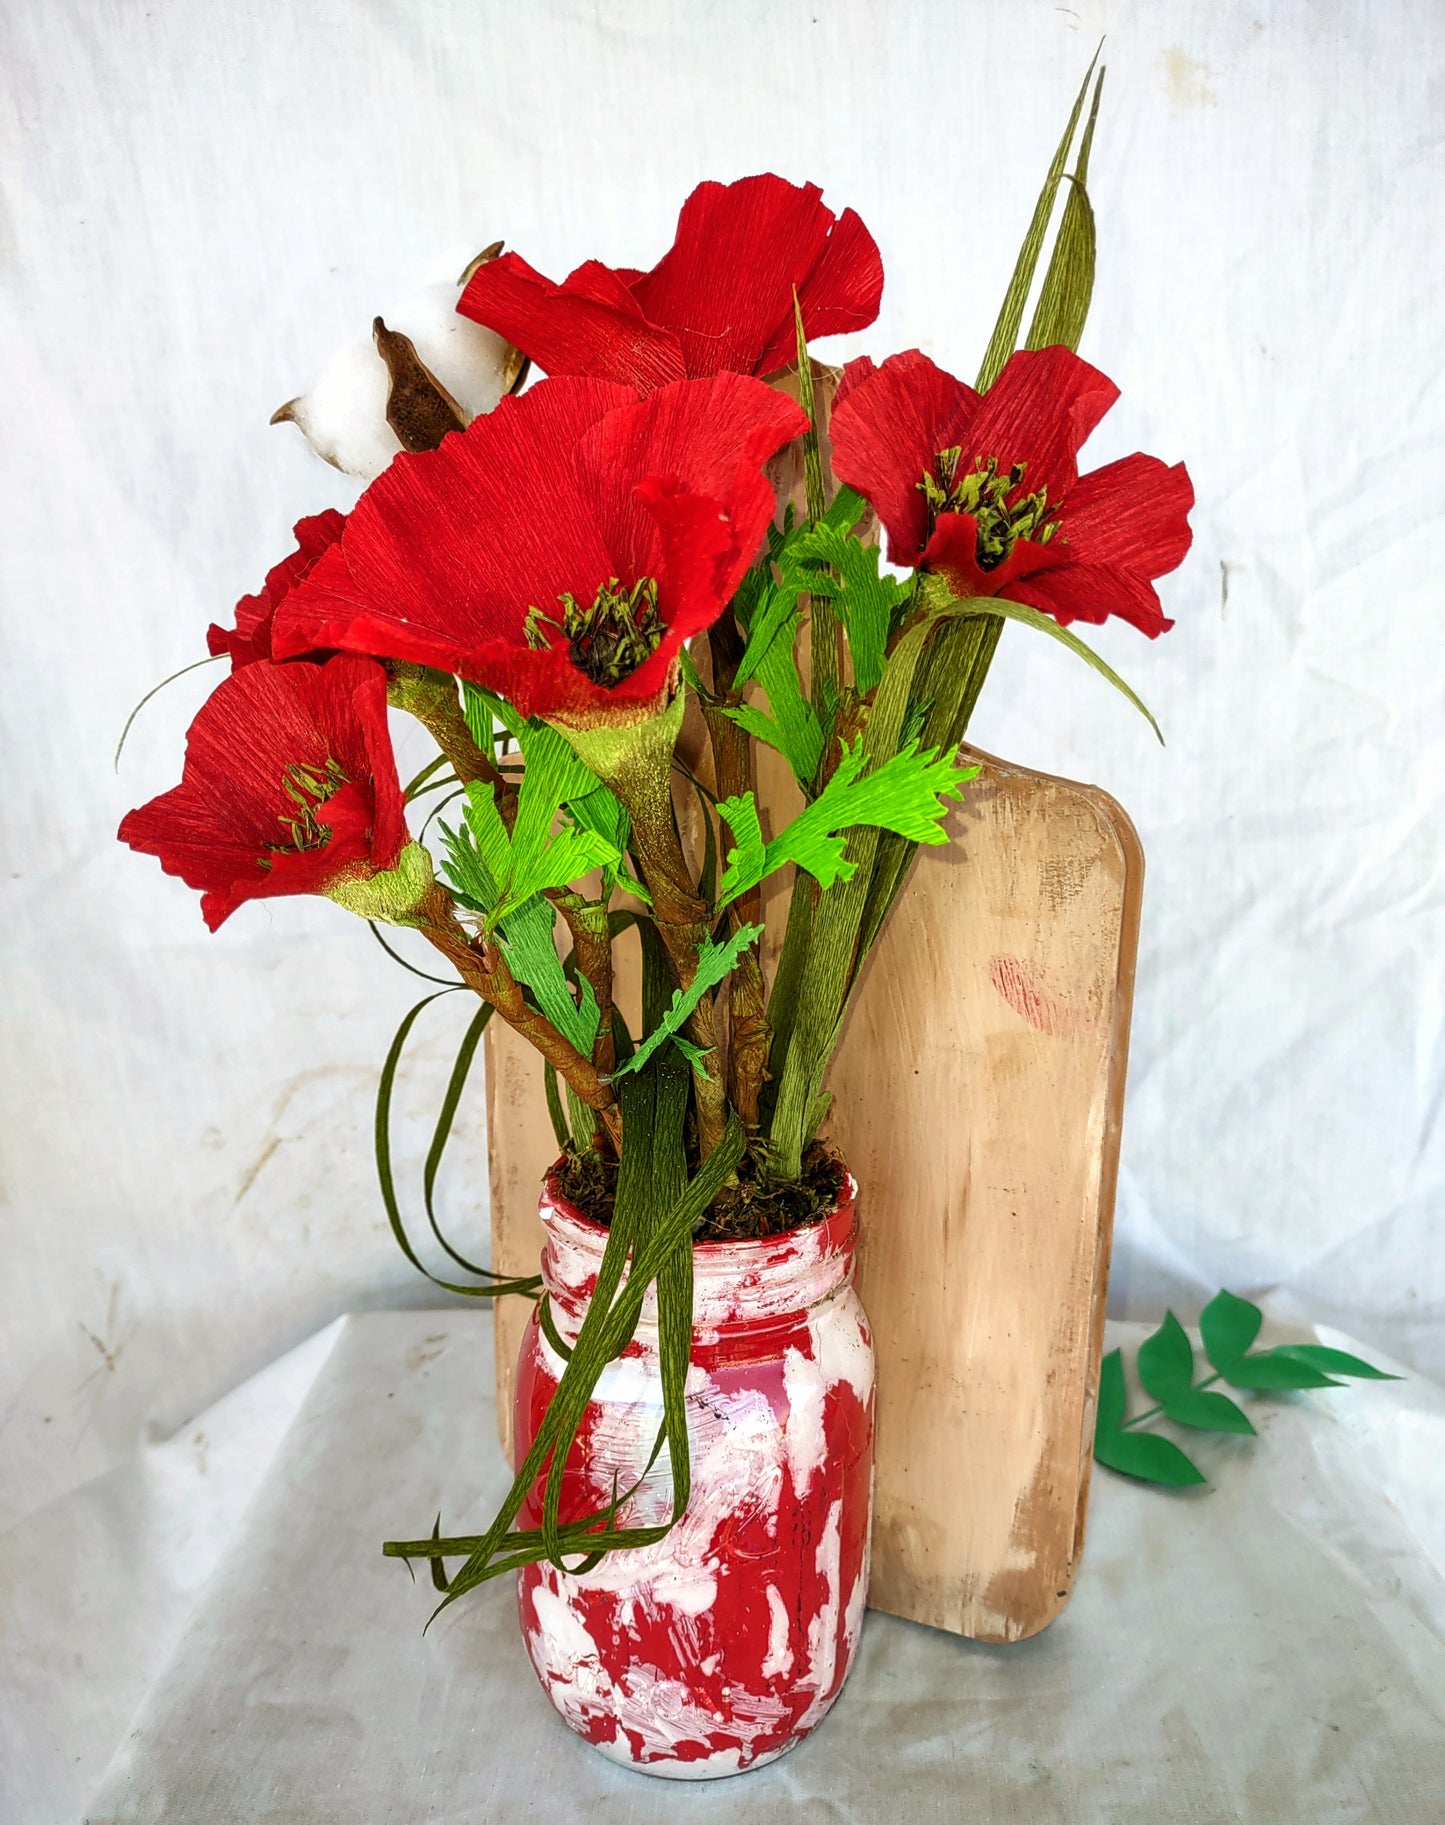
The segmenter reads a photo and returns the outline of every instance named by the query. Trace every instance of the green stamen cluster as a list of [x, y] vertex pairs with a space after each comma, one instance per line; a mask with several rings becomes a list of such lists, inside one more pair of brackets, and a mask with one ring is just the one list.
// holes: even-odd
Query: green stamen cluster
[[273, 851], [311, 851], [324, 847], [331, 837], [331, 829], [316, 818], [316, 811], [348, 783], [347, 776], [336, 759], [328, 758], [323, 768], [297, 763], [288, 768], [282, 782], [284, 791], [297, 809], [294, 817], [282, 813], [278, 820], [290, 833], [290, 842], [267, 845]]
[[595, 684], [612, 689], [632, 674], [657, 650], [666, 629], [657, 608], [658, 587], [655, 580], [646, 576], [627, 589], [615, 577], [600, 587], [592, 605], [584, 610], [570, 593], [560, 595], [561, 617], [556, 621], [534, 606], [528, 613], [525, 632], [530, 647], [545, 648], [551, 645], [551, 629], [565, 637], [573, 663]]
[[1008, 497], [1021, 485], [1028, 465], [1019, 462], [1001, 475], [996, 458], [980, 459], [972, 470], [960, 477], [956, 474], [962, 448], [956, 446], [937, 455], [934, 473], [926, 473], [918, 486], [924, 492], [932, 524], [942, 512], [963, 513], [973, 516], [977, 526], [977, 559], [980, 569], [990, 571], [1007, 560], [1019, 538], [1046, 545], [1059, 529], [1058, 517], [1049, 507], [1046, 488], [1009, 504]]

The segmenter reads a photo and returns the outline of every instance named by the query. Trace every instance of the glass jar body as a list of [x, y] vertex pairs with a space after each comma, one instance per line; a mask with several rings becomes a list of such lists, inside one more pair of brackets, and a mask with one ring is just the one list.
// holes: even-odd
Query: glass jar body
[[[694, 1347], [687, 1386], [692, 1491], [684, 1517], [653, 1546], [607, 1554], [594, 1570], [574, 1575], [542, 1563], [519, 1572], [519, 1612], [529, 1657], [551, 1701], [569, 1725], [611, 1758], [659, 1776], [708, 1779], [771, 1762], [815, 1728], [837, 1697], [856, 1651], [866, 1597], [873, 1466], [873, 1351], [867, 1323], [852, 1284], [856, 1186], [847, 1177], [837, 1205], [820, 1222], [764, 1240], [698, 1244], [694, 1250]], [[673, 1491], [665, 1453], [648, 1469], [662, 1419], [655, 1291], [650, 1290], [634, 1340], [600, 1379], [566, 1466], [561, 1514], [564, 1521], [592, 1512], [642, 1479], [620, 1522], [641, 1527], [668, 1519]], [[541, 1265], [553, 1320], [565, 1345], [573, 1342], [595, 1283], [607, 1232], [557, 1197], [549, 1179], [540, 1207], [547, 1238]], [[522, 1343], [516, 1389], [516, 1448], [520, 1459], [534, 1437], [565, 1366], [533, 1317]], [[540, 1524], [540, 1488], [519, 1517], [524, 1526]]]

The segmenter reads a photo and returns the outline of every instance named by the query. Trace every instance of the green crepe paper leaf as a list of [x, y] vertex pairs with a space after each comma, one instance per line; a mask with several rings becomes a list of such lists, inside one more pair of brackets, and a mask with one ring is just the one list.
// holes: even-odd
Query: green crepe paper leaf
[[647, 888], [632, 877], [623, 863], [631, 832], [630, 817], [610, 788], [599, 786], [594, 790], [566, 800], [566, 813], [580, 829], [591, 832], [617, 852], [618, 863], [602, 866], [602, 900], [607, 901], [620, 882], [632, 893], [646, 904], [652, 904]]
[[1075, 168], [1068, 182], [1064, 211], [1025, 346], [1032, 350], [1060, 344], [1076, 351], [1084, 328], [1091, 300], [1094, 280], [1096, 245], [1094, 218], [1086, 187], [1089, 161], [1105, 72], [1100, 69]]
[[1216, 1391], [1192, 1388], [1185, 1390], [1176, 1390], [1167, 1398], [1160, 1398], [1167, 1418], [1177, 1423], [1198, 1429], [1252, 1435], [1256, 1430], [1241, 1408], [1226, 1396]]
[[1112, 1433], [1118, 1430], [1124, 1421], [1126, 1409], [1126, 1388], [1122, 1352], [1118, 1347], [1106, 1354], [1102, 1361], [1097, 1399], [1096, 1431]]
[[520, 909], [506, 916], [500, 923], [502, 945], [514, 976], [531, 991], [541, 1011], [584, 1057], [589, 1057], [601, 1017], [591, 985], [583, 978], [578, 978], [579, 999], [575, 1001], [554, 942], [555, 912], [550, 902], [536, 897]]
[[823, 753], [824, 739], [817, 712], [803, 693], [795, 653], [799, 619], [798, 598], [805, 580], [799, 573], [780, 584], [765, 582], [757, 599], [744, 652], [735, 681], [736, 688], [755, 679], [767, 696], [770, 715], [752, 705], [729, 706], [724, 712], [754, 738], [782, 753], [805, 792], [811, 785]]
[[[704, 995], [718, 986], [733, 968], [744, 951], [762, 935], [762, 926], [743, 925], [721, 944], [708, 939], [699, 951], [696, 976], [687, 990], [677, 989], [667, 1010], [631, 1056], [614, 1071], [614, 1080], [643, 1069], [666, 1039], [676, 1037]], [[698, 1047], [682, 1042], [685, 1055], [692, 1064], [698, 1064], [706, 1054]]]
[[960, 766], [951, 755], [922, 751], [912, 743], [866, 774], [867, 754], [861, 740], [845, 746], [835, 773], [819, 796], [769, 844], [763, 847], [756, 806], [750, 793], [718, 803], [718, 813], [735, 833], [736, 845], [729, 854], [717, 905], [723, 907], [789, 861], [813, 875], [825, 889], [852, 876], [857, 865], [845, 855], [846, 831], [858, 827], [886, 829], [920, 843], [943, 844], [948, 838], [940, 826], [948, 798], [960, 798], [963, 784], [978, 773], [978, 766]]
[[1272, 1350], [1240, 1358], [1219, 1367], [1223, 1378], [1233, 1386], [1260, 1391], [1289, 1391], [1338, 1386], [1342, 1385], [1311, 1364], [1278, 1354]]
[[1377, 1380], [1398, 1380], [1403, 1378], [1384, 1371], [1351, 1354], [1332, 1348], [1316, 1344], [1303, 1343], [1276, 1346], [1272, 1355], [1293, 1359], [1330, 1374]]
[[1094, 1454], [1097, 1460], [1112, 1469], [1141, 1480], [1173, 1487], [1187, 1487], [1205, 1484], [1206, 1478], [1179, 1447], [1160, 1435], [1146, 1432], [1116, 1432], [1096, 1435]]
[[1263, 1314], [1257, 1306], [1226, 1291], [1221, 1291], [1205, 1306], [1200, 1319], [1201, 1338], [1206, 1355], [1214, 1368], [1222, 1372], [1233, 1362], [1244, 1355], [1255, 1341], [1263, 1322]]
[[808, 529], [792, 551], [798, 564], [830, 567], [837, 575], [815, 574], [808, 581], [813, 595], [829, 597], [846, 632], [853, 663], [855, 689], [865, 697], [875, 689], [883, 674], [887, 641], [904, 605], [912, 599], [913, 585], [879, 572], [881, 552], [877, 545], [867, 545], [850, 534], [842, 533], [825, 521]]
[[1191, 1388], [1194, 1372], [1193, 1351], [1187, 1335], [1172, 1311], [1168, 1311], [1161, 1327], [1140, 1344], [1137, 1357], [1137, 1369], [1142, 1387], [1157, 1401], [1167, 1405], [1169, 1398]]
[[1067, 157], [1100, 52], [1096, 51], [1072, 109], [1064, 135], [1057, 148], [1027, 230], [977, 380], [978, 391], [985, 392], [992, 385], [1015, 347], [1026, 301], [1031, 288]]
[[524, 773], [513, 831], [508, 835], [490, 787], [478, 781], [467, 786], [464, 807], [465, 833], [442, 826], [448, 853], [445, 871], [470, 905], [486, 914], [489, 927], [495, 927], [537, 895], [580, 879], [595, 868], [618, 868], [621, 858], [618, 849], [597, 831], [574, 824], [553, 832], [552, 826], [561, 807], [559, 770], [553, 767], [549, 752], [539, 762], [529, 762]]
[[[511, 838], [511, 867], [498, 910], [523, 905], [535, 895], [580, 879], [595, 867], [617, 867], [622, 859], [616, 847], [594, 829], [575, 825], [553, 832], [554, 821], [573, 791], [578, 763], [572, 754], [563, 760], [566, 744], [559, 738], [556, 743], [533, 744], [526, 761]], [[467, 790], [470, 806], [480, 798], [492, 804], [491, 788], [476, 783]]]
[[784, 637], [790, 649], [797, 630], [797, 597], [802, 592], [803, 580], [800, 576], [781, 585], [766, 581], [760, 590], [748, 628], [748, 635], [743, 654], [734, 677], [734, 687], [739, 690], [757, 675], [760, 665], [775, 641]]
[[823, 735], [816, 713], [800, 691], [795, 668], [791, 677], [767, 693], [775, 715], [770, 716], [751, 705], [728, 707], [723, 712], [754, 739], [777, 750], [787, 761], [801, 788], [809, 790], [823, 752]]

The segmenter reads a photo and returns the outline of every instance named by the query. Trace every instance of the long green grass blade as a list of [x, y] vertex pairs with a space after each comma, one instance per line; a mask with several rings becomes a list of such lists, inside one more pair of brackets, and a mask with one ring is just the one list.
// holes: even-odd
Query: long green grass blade
[[442, 1289], [464, 1297], [495, 1297], [511, 1293], [534, 1296], [541, 1283], [540, 1276], [508, 1279], [485, 1270], [474, 1270], [490, 1275], [491, 1285], [475, 1286], [444, 1280], [429, 1270], [414, 1251], [405, 1229], [396, 1192], [392, 1162], [390, 1124], [395, 1077], [407, 1041], [418, 1017], [428, 1005], [457, 990], [446, 988], [424, 998], [410, 1009], [398, 1027], [385, 1059], [379, 1080], [374, 1122], [374, 1154], [383, 1203], [393, 1236], [406, 1259], [423, 1275]]
[[1087, 191], [1087, 171], [1105, 72], [1099, 71], [1075, 169], [1068, 181], [1064, 210], [1025, 346], [1034, 350], [1057, 344], [1076, 350], [1082, 336], [1092, 296], [1095, 271], [1096, 239], [1094, 215]]
[[458, 988], [464, 986], [459, 980], [438, 977], [413, 965], [396, 951], [385, 938], [375, 920], [366, 921], [373, 935], [386, 953], [399, 965], [422, 980], [438, 984], [448, 988]]
[[1034, 278], [1064, 169], [1100, 51], [1096, 50], [1069, 117], [1068, 124], [1052, 161], [1023, 242], [977, 380], [978, 390], [988, 391], [1016, 346], [1026, 301]]
[[425, 1161], [423, 1178], [424, 1206], [429, 1226], [436, 1240], [447, 1255], [466, 1271], [482, 1276], [496, 1278], [492, 1269], [473, 1263], [455, 1249], [442, 1232], [434, 1209], [434, 1189], [441, 1162], [478, 1045], [494, 1010], [490, 1004], [483, 1004], [467, 1028], [459, 1047]]

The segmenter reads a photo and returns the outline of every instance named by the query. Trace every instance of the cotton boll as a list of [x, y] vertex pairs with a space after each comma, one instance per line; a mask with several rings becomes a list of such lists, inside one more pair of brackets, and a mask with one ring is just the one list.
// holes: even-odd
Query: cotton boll
[[419, 290], [395, 316], [387, 316], [386, 324], [410, 337], [421, 360], [469, 418], [491, 411], [516, 383], [523, 363], [516, 350], [495, 332], [459, 315], [456, 308], [462, 287], [438, 283]]
[[379, 475], [403, 447], [385, 418], [391, 381], [371, 336], [338, 349], [309, 393], [285, 403], [272, 417], [271, 423], [293, 422], [317, 454], [338, 469], [369, 481]]
[[[375, 479], [404, 447], [386, 417], [392, 381], [373, 334], [346, 345], [334, 355], [311, 390], [281, 407], [271, 421], [295, 423], [317, 454], [338, 469], [367, 481]], [[386, 328], [409, 339], [419, 360], [460, 411], [465, 422], [490, 410], [519, 383], [526, 363], [516, 350], [496, 333], [457, 314], [456, 307], [462, 285], [439, 283], [422, 287], [385, 316]]]

